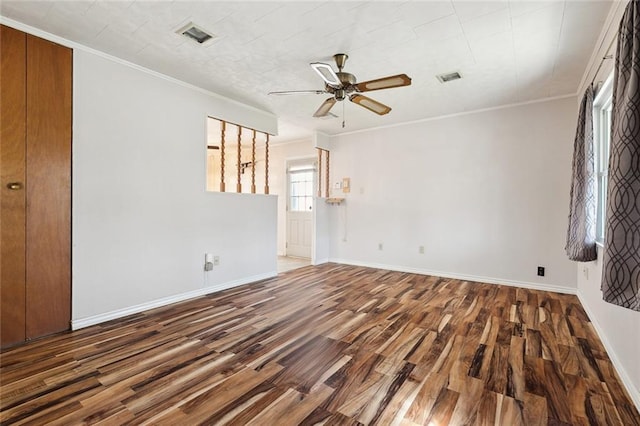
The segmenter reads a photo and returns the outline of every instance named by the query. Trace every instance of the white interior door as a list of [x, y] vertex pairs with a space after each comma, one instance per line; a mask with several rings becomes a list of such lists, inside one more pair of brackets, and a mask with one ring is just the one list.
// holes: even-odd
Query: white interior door
[[286, 255], [291, 256], [309, 258], [311, 257], [311, 246], [313, 222], [313, 217], [312, 213], [315, 176], [315, 171], [312, 163], [307, 165], [293, 166], [288, 168], [287, 215], [287, 236]]

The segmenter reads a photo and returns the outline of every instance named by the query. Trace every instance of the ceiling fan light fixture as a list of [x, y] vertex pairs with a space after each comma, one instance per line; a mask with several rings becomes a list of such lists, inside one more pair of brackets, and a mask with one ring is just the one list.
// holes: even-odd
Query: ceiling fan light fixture
[[[388, 114], [392, 109], [388, 106], [358, 93], [407, 86], [411, 85], [412, 79], [404, 73], [358, 83], [355, 75], [343, 71], [348, 55], [340, 53], [333, 56], [339, 71], [337, 73], [329, 64], [318, 62], [313, 62], [309, 64], [325, 83], [324, 90], [303, 90], [268, 92], [271, 95], [306, 94], [329, 94], [333, 96], [326, 99], [314, 113], [312, 117], [319, 118], [336, 117], [329, 112], [335, 104], [348, 98], [352, 102], [378, 115]], [[345, 128], [344, 111], [344, 103], [342, 127]]]
[[390, 112], [391, 108], [385, 105], [365, 96], [359, 95], [351, 95], [350, 100], [355, 103], [375, 113], [380, 115], [384, 115]]
[[310, 63], [311, 67], [315, 70], [326, 83], [332, 86], [339, 87], [341, 86], [341, 82], [339, 78], [336, 74], [334, 70], [328, 64], [320, 63]]

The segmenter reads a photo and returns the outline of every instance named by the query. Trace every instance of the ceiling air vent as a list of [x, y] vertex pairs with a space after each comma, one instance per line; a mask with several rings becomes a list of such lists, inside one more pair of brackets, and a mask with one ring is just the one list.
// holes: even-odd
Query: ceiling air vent
[[462, 78], [461, 74], [460, 73], [456, 71], [457, 72], [453, 72], [441, 74], [436, 76], [438, 80], [442, 83], [444, 83]]
[[215, 36], [194, 23], [191, 22], [177, 30], [176, 33], [184, 36], [201, 44], [208, 44], [214, 40]]

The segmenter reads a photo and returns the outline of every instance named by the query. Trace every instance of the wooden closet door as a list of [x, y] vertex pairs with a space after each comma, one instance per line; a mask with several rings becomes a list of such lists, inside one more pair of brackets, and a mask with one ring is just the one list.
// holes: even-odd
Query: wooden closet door
[[0, 234], [1, 238], [0, 253], [0, 339], [2, 347], [20, 342], [25, 341], [25, 178], [25, 163], [26, 147], [25, 143], [26, 119], [26, 33], [1, 25], [0, 30], [1, 69], [0, 80], [0, 155], [1, 181]]
[[72, 50], [67, 48], [27, 34], [27, 109], [26, 142], [27, 146], [26, 163], [27, 173], [26, 196], [27, 203], [26, 216], [26, 338], [29, 339], [69, 329], [71, 306], [71, 149], [72, 107]]

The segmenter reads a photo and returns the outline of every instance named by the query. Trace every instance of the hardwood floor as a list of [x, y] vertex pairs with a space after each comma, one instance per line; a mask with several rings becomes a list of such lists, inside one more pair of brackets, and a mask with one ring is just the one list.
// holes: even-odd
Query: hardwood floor
[[318, 267], [304, 267], [271, 279], [88, 328], [43, 339], [1, 353], [1, 424], [156, 424], [355, 425], [360, 424], [501, 425], [588, 424], [640, 425], [640, 416], [624, 390], [597, 335], [575, 296], [342, 265], [329, 264]]

